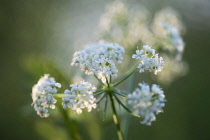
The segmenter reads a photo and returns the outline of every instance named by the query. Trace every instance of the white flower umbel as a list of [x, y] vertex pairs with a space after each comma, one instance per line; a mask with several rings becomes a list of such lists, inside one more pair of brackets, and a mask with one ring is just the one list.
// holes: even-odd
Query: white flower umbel
[[82, 71], [85, 71], [85, 74], [89, 75], [93, 75], [95, 74], [98, 78], [102, 80], [103, 83], [106, 83], [106, 78], [110, 76], [114, 77], [118, 77], [117, 76], [118, 69], [116, 67], [115, 62], [120, 63], [123, 59], [122, 53], [124, 53], [125, 52], [123, 47], [117, 44], [111, 43], [97, 43], [84, 47], [86, 48], [81, 51], [75, 52], [73, 58], [71, 65], [73, 66], [76, 65], [76, 66], [79, 65]]
[[87, 108], [88, 113], [89, 112], [93, 109], [91, 108], [96, 108], [96, 99], [93, 95], [93, 91], [94, 92], [96, 91], [96, 87], [92, 85], [88, 82], [81, 81], [81, 82], [74, 84], [70, 85], [71, 89], [72, 90], [65, 90], [64, 94], [65, 94], [63, 98], [62, 97], [63, 103], [63, 107], [65, 110], [67, 106], [69, 108], [76, 111], [78, 115], [82, 113], [82, 109]]
[[184, 42], [182, 38], [178, 29], [177, 27], [176, 29], [176, 27], [169, 24], [165, 22], [163, 22], [162, 25], [165, 30], [167, 37], [167, 39], [166, 37], [168, 43], [175, 48], [177, 52], [177, 57], [176, 55], [177, 60], [181, 60], [185, 45], [184, 46]]
[[34, 106], [34, 109], [38, 112], [36, 113], [42, 117], [49, 117], [48, 108], [54, 109], [55, 107], [54, 103], [55, 104], [57, 100], [55, 98], [54, 100], [53, 94], [57, 93], [57, 88], [60, 88], [61, 86], [61, 84], [56, 82], [55, 79], [48, 74], [45, 74], [44, 76], [40, 78], [37, 84], [33, 86], [32, 91], [32, 97], [33, 101], [32, 105]]
[[144, 50], [136, 50], [136, 54], [133, 54], [132, 57], [133, 58], [139, 61], [139, 65], [136, 67], [140, 69], [139, 72], [141, 73], [145, 71], [146, 70], [154, 71], [155, 75], [156, 74], [162, 70], [163, 69], [163, 65], [164, 63], [163, 58], [158, 56], [158, 54], [155, 54], [155, 50], [153, 49], [151, 49], [151, 47], [147, 45], [145, 45], [143, 46]]
[[163, 90], [157, 85], [153, 84], [151, 90], [148, 84], [143, 83], [139, 83], [139, 86], [142, 88], [136, 88], [134, 92], [133, 93], [128, 95], [127, 103], [133, 108], [133, 112], [138, 115], [140, 115], [143, 119], [141, 122], [142, 124], [151, 125], [151, 122], [156, 120], [156, 116], [155, 115], [161, 112], [163, 112], [162, 108], [165, 106], [165, 96]]

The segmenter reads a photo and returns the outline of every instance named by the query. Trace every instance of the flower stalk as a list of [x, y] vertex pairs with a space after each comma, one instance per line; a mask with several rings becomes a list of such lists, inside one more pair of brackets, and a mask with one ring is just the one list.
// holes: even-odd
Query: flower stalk
[[124, 140], [124, 137], [122, 132], [121, 129], [119, 121], [116, 110], [114, 100], [114, 98], [111, 92], [108, 93], [110, 98], [111, 106], [113, 113], [113, 118], [115, 125], [117, 129], [117, 132], [119, 140]]
[[71, 120], [66, 110], [63, 109], [62, 106], [59, 106], [59, 110], [61, 115], [62, 115], [63, 121], [67, 131], [67, 133], [70, 139], [75, 140], [83, 140], [79, 134], [78, 133], [77, 126], [78, 124], [73, 120]]
[[121, 80], [118, 80], [120, 81], [115, 84], [114, 83], [114, 87], [118, 86], [120, 84], [132, 75], [138, 68], [135, 67], [135, 68], [130, 71], [132, 72], [130, 72], [126, 75], [124, 77], [123, 76]]
[[[98, 104], [105, 98], [103, 121], [105, 118], [109, 100], [110, 98], [110, 102], [113, 114], [113, 120], [116, 127], [119, 140], [124, 140], [126, 135], [124, 136], [123, 132], [122, 132], [118, 116], [115, 105], [115, 101], [119, 103], [119, 106], [122, 106], [127, 112], [136, 117], [142, 117], [143, 119], [142, 124], [151, 125], [151, 122], [156, 119], [155, 115], [162, 111], [162, 107], [164, 107], [165, 103], [165, 97], [162, 90], [159, 86], [154, 84], [151, 88], [147, 84], [143, 83], [144, 84], [138, 83], [141, 88], [137, 88], [133, 93], [129, 93], [116, 89], [116, 87], [127, 79], [132, 75], [140, 68], [140, 73], [146, 71], [144, 70], [154, 71], [155, 75], [156, 73], [162, 70], [163, 63], [163, 59], [156, 54], [154, 49], [147, 45], [143, 46], [144, 50], [136, 50], [136, 54], [132, 54], [132, 58], [138, 60], [138, 65], [133, 65], [135, 66], [117, 81], [116, 83], [112, 84], [112, 78], [116, 78], [118, 70], [116, 67], [115, 63], [121, 63], [121, 60], [123, 60], [122, 53], [124, 53], [123, 47], [117, 44], [107, 43], [102, 44], [98, 44], [90, 46], [83, 50], [79, 52], [75, 52], [73, 60], [71, 65], [79, 65], [82, 71], [85, 71], [85, 74], [89, 75], [93, 75], [98, 81], [101, 85], [102, 89], [98, 89], [93, 85], [89, 82], [83, 81], [69, 85], [71, 89], [67, 89], [62, 93], [58, 93], [58, 88], [61, 88], [61, 84], [56, 82], [55, 79], [47, 74], [40, 78], [37, 84], [33, 87], [33, 91], [32, 95], [33, 103], [34, 108], [41, 117], [49, 117], [48, 109], [55, 109], [56, 102], [58, 102], [57, 106], [62, 116], [67, 130], [68, 130], [69, 138], [75, 140], [79, 140], [83, 139], [78, 135], [78, 123], [71, 119], [69, 117], [68, 111], [64, 110], [68, 108], [74, 111], [78, 114], [82, 114], [83, 110], [86, 109], [89, 113], [94, 109], [96, 109]], [[120, 98], [126, 99], [128, 106], [122, 102]], [[132, 107], [130, 111], [130, 107]]]

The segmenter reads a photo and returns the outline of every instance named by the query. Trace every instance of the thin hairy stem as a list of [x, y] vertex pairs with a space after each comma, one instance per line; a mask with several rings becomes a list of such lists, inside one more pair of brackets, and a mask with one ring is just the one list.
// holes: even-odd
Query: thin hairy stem
[[113, 113], [113, 118], [115, 125], [117, 129], [117, 132], [119, 140], [124, 140], [124, 137], [120, 127], [119, 121], [116, 110], [114, 101], [114, 97], [113, 97], [111, 92], [109, 92], [110, 102], [111, 100], [111, 105]]

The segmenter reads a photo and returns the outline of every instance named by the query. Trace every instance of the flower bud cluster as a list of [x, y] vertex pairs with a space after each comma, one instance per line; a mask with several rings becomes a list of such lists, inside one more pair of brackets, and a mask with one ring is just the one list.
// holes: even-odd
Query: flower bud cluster
[[163, 91], [158, 85], [154, 84], [152, 85], [151, 90], [148, 84], [143, 83], [139, 83], [139, 86], [142, 88], [136, 88], [134, 92], [133, 93], [128, 95], [128, 98], [127, 103], [132, 107], [135, 114], [139, 115], [144, 118], [143, 119], [141, 122], [142, 124], [151, 125], [151, 122], [156, 120], [156, 116], [155, 115], [163, 111], [162, 109], [165, 105], [165, 96]]
[[53, 97], [53, 94], [57, 93], [57, 88], [60, 88], [61, 86], [61, 84], [56, 82], [55, 79], [48, 74], [45, 74], [44, 76], [40, 78], [37, 84], [33, 86], [32, 91], [32, 97], [33, 101], [32, 105], [34, 106], [34, 109], [38, 112], [36, 113], [42, 117], [49, 117], [48, 108], [54, 109], [55, 107], [54, 103], [55, 104], [57, 100]]
[[145, 71], [146, 70], [154, 71], [155, 75], [156, 74], [162, 70], [163, 69], [163, 65], [164, 63], [163, 58], [158, 56], [158, 54], [155, 54], [155, 50], [153, 49], [151, 49], [151, 47], [147, 45], [145, 45], [143, 46], [144, 50], [136, 50], [136, 54], [133, 54], [132, 57], [133, 58], [139, 61], [139, 65], [136, 67], [140, 69], [139, 72], [141, 73]]
[[122, 53], [124, 53], [125, 52], [123, 47], [117, 44], [111, 43], [97, 43], [85, 47], [85, 49], [81, 51], [75, 52], [73, 58], [71, 65], [73, 66], [76, 65], [76, 66], [79, 65], [82, 71], [85, 71], [85, 74], [89, 75], [93, 75], [95, 74], [98, 78], [102, 80], [103, 83], [107, 82], [106, 81], [106, 77], [110, 76], [114, 77], [118, 77], [117, 76], [118, 69], [116, 67], [115, 62], [120, 63], [123, 59]]
[[69, 90], [65, 90], [64, 94], [65, 94], [63, 98], [62, 97], [63, 104], [63, 108], [66, 109], [67, 107], [71, 109], [72, 110], [74, 110], [78, 113], [76, 114], [80, 114], [82, 113], [82, 109], [87, 108], [88, 112], [89, 112], [93, 109], [91, 108], [96, 108], [96, 99], [93, 95], [93, 91], [94, 92], [96, 91], [96, 87], [92, 85], [88, 82], [81, 81], [81, 82], [74, 84], [70, 85], [71, 89]]

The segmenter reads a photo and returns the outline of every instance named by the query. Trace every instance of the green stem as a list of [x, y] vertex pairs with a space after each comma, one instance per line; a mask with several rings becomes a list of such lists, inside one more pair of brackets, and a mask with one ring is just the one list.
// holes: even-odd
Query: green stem
[[119, 91], [115, 89], [112, 91], [119, 95], [127, 99], [128, 97], [127, 96], [123, 94]]
[[134, 113], [122, 103], [118, 97], [114, 94], [113, 95], [119, 104], [123, 106], [122, 107], [132, 115], [136, 117], [140, 117], [141, 116], [137, 115]]
[[125, 123], [124, 134], [125, 139], [127, 139], [128, 135], [129, 123], [131, 115], [127, 114], [126, 117]]
[[94, 73], [94, 76], [102, 85], [106, 85], [99, 79], [98, 78]]
[[[136, 81], [135, 76], [136, 78], [137, 73], [134, 73], [131, 77], [127, 82], [128, 86], [128, 91], [130, 92], [134, 89], [134, 85], [136, 84], [134, 84]], [[129, 124], [131, 115], [127, 114], [126, 113], [126, 117], [125, 124], [124, 131], [123, 131], [125, 139], [127, 139], [129, 127]]]
[[114, 84], [114, 88], [115, 87], [121, 83], [133, 74], [138, 68], [134, 67], [136, 68], [134, 69], [126, 75], [123, 77], [122, 78], [118, 83]]
[[76, 121], [69, 119], [69, 116], [66, 110], [63, 109], [62, 106], [59, 106], [59, 110], [63, 118], [64, 124], [67, 130], [68, 136], [69, 134], [70, 139], [75, 140], [82, 140], [82, 139], [78, 133], [77, 128], [78, 125]]
[[106, 93], [104, 93], [101, 97], [100, 96], [98, 101], [96, 101], [97, 104], [101, 102], [104, 97], [105, 97]]
[[111, 92], [109, 92], [109, 93], [111, 104], [112, 109], [113, 113], [113, 119], [115, 124], [117, 128], [117, 132], [119, 140], [124, 140], [124, 137], [120, 127], [119, 121], [116, 110], [114, 102], [113, 98], [114, 100], [114, 97], [113, 97]]
[[107, 86], [110, 87], [109, 82], [107, 78], [108, 77], [105, 77], [106, 79]]
[[105, 120], [107, 108], [108, 102], [108, 97], [106, 93], [106, 97], [104, 109], [103, 122]]
[[52, 95], [56, 98], [63, 98], [65, 94], [61, 93], [62, 94], [59, 93], [57, 93]]
[[103, 90], [99, 92], [93, 94], [94, 96], [99, 95], [105, 92], [105, 90]]

